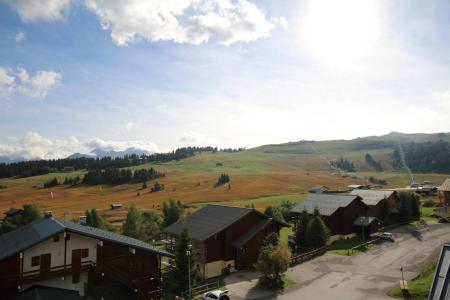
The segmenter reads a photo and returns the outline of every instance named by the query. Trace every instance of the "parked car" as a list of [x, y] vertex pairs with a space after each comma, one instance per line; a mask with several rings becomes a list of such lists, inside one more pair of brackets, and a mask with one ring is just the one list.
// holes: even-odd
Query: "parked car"
[[382, 232], [379, 236], [379, 238], [383, 240], [394, 241], [394, 238], [392, 233], [386, 232]]
[[228, 291], [217, 290], [213, 290], [205, 293], [202, 295], [202, 300], [229, 300]]

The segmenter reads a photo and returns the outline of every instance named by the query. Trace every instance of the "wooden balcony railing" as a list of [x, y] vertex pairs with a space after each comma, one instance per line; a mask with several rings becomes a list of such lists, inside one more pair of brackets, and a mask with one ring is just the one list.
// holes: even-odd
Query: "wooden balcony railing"
[[0, 277], [0, 286], [16, 286], [34, 282], [39, 281], [70, 275], [76, 273], [86, 272], [87, 271], [95, 266], [95, 263], [92, 261], [86, 261], [78, 265], [74, 265], [70, 264], [55, 266], [45, 270], [38, 269], [30, 271], [19, 273], [9, 275]]

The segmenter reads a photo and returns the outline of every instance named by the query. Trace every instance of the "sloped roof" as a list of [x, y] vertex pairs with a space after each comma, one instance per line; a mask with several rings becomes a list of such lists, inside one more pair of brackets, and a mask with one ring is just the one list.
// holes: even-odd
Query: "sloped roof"
[[243, 249], [241, 248], [252, 238], [258, 233], [266, 227], [272, 221], [269, 219], [264, 219], [259, 222], [248, 231], [237, 239], [233, 244], [233, 246], [239, 249]]
[[450, 245], [444, 245], [441, 252], [435, 275], [431, 289], [430, 288], [429, 300], [433, 300], [450, 299]]
[[370, 225], [370, 224], [376, 220], [376, 218], [374, 217], [362, 216], [355, 219], [356, 220], [352, 223], [357, 226], [361, 226], [365, 227]]
[[82, 225], [49, 217], [37, 220], [10, 232], [0, 235], [0, 260], [4, 259], [26, 249], [27, 249], [49, 238], [66, 230], [69, 231], [101, 240], [125, 245], [143, 250], [152, 252], [167, 256], [173, 256], [165, 251], [156, 248], [142, 241], [115, 233], [84, 225]]
[[381, 200], [389, 198], [393, 193], [394, 195], [395, 191], [381, 190], [367, 190], [355, 189], [350, 192], [351, 195], [356, 195], [361, 197], [363, 202], [367, 205], [371, 205], [372, 206], [377, 205]]
[[438, 188], [440, 192], [441, 191], [450, 191], [450, 178], [447, 178], [442, 185]]
[[163, 232], [175, 235], [179, 235], [184, 227], [187, 229], [191, 238], [198, 241], [204, 241], [225, 229], [243, 217], [253, 212], [259, 213], [267, 218], [269, 217], [260, 213], [253, 209], [237, 207], [208, 204], [194, 213], [179, 221], [163, 229]]
[[315, 208], [318, 207], [320, 214], [324, 216], [330, 216], [341, 207], [345, 207], [347, 206], [356, 199], [362, 199], [356, 195], [349, 195], [327, 194], [309, 194], [307, 198], [292, 209], [290, 213], [300, 213], [305, 209], [309, 214], [313, 213]]
[[58, 288], [43, 286], [33, 286], [20, 293], [14, 300], [43, 300], [41, 299], [50, 300], [62, 300], [60, 299], [69, 300], [79, 300], [83, 299], [77, 291], [70, 290]]

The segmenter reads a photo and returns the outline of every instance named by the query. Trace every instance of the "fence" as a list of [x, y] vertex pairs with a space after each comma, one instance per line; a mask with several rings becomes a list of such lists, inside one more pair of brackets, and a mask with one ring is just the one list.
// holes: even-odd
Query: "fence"
[[304, 262], [321, 255], [325, 253], [327, 251], [327, 247], [325, 246], [315, 250], [305, 253], [294, 256], [292, 256], [291, 261], [291, 266], [297, 265], [298, 264]]
[[[216, 282], [212, 282], [201, 285], [191, 288], [191, 293], [192, 299], [193, 299], [197, 298], [195, 297], [202, 294], [211, 290], [219, 289], [220, 287], [220, 282], [218, 281], [214, 281]], [[182, 297], [185, 299], [191, 299], [189, 296], [189, 291], [185, 291], [183, 292], [182, 293]]]
[[371, 240], [365, 243], [363, 243], [349, 249], [347, 253], [348, 257], [349, 256], [359, 249], [371, 245], [369, 244], [375, 243], [381, 240], [379, 239], [381, 238], [377, 238], [372, 240]]

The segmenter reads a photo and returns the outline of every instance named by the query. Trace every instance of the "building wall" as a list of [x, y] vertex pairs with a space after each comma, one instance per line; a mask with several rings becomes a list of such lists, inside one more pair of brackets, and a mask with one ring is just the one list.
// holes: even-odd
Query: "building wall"
[[233, 272], [237, 269], [235, 267], [235, 263], [234, 259], [232, 260], [227, 261], [223, 260], [220, 260], [203, 264], [200, 264], [201, 271], [202, 270], [204, 270], [202, 275], [204, 279], [208, 279], [214, 277], [216, 277], [222, 275], [222, 271], [230, 265], [230, 271]]
[[60, 277], [38, 282], [39, 283], [26, 284], [21, 288], [21, 292], [35, 285], [39, 285], [57, 288], [78, 291], [81, 297], [85, 296], [85, 286], [88, 282], [88, 274], [89, 273], [85, 272], [80, 274], [79, 281], [78, 283], [72, 283], [72, 275], [68, 275], [64, 277], [64, 280]]
[[[31, 267], [31, 261], [33, 256], [39, 256], [43, 254], [51, 253], [51, 267], [62, 266], [64, 265], [64, 233], [59, 233], [59, 241], [55, 242], [53, 237], [46, 240], [24, 251], [24, 264], [23, 271], [25, 272], [39, 270], [40, 266]], [[72, 256], [72, 250], [77, 249], [89, 249], [89, 256], [86, 258], [81, 258], [81, 262], [88, 261], [96, 262], [97, 252], [97, 240], [95, 239], [69, 232], [66, 234], [70, 234], [70, 240], [66, 241], [67, 245], [66, 256], [66, 264], [71, 264]]]
[[260, 215], [254, 212], [245, 216], [227, 228], [223, 231], [205, 241], [206, 253], [206, 263], [222, 260], [226, 261], [231, 260], [235, 258], [235, 252], [232, 243], [265, 217]]
[[439, 198], [441, 202], [441, 203], [445, 203], [450, 204], [450, 191], [439, 191]]

